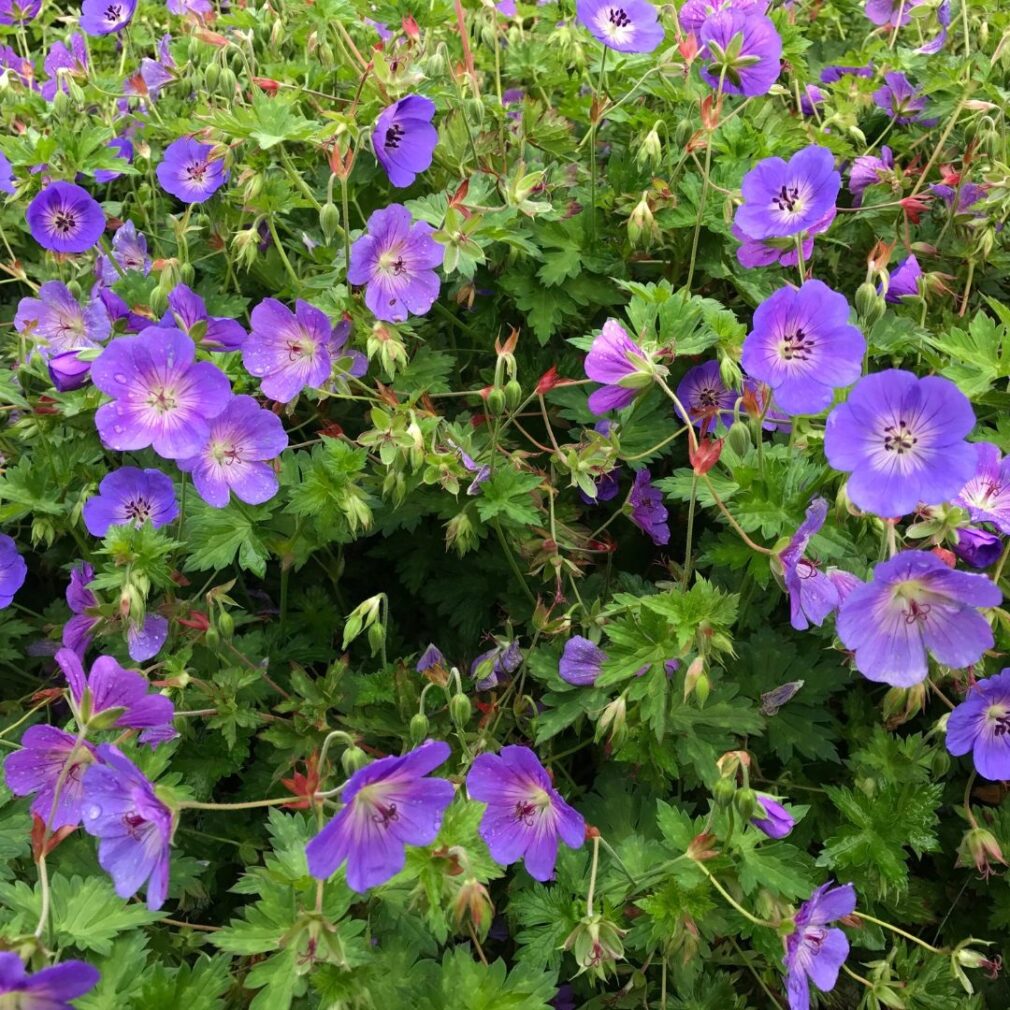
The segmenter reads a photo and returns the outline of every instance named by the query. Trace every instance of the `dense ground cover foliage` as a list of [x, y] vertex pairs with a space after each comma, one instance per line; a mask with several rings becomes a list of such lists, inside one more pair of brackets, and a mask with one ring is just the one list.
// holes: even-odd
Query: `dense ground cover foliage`
[[1004, 226], [1010, 207], [1006, 119], [1010, 16], [992, 0], [719, 0], [483, 4], [434, 0], [420, 7], [324, 0], [84, 0], [80, 7], [0, 0], [0, 327], [0, 669], [0, 1006], [34, 1010], [373, 1008], [889, 1008], [963, 1010], [1007, 1006], [1010, 741], [1010, 614], [1002, 607], [1010, 542], [1010, 318]]

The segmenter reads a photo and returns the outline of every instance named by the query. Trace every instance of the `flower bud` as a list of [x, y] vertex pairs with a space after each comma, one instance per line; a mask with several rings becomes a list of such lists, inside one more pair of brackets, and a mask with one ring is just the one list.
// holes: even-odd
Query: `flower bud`
[[738, 790], [734, 798], [734, 804], [738, 812], [743, 820], [748, 821], [753, 817], [757, 804], [757, 796], [754, 790], [748, 787]]
[[429, 730], [429, 721], [426, 715], [422, 712], [418, 712], [411, 718], [409, 726], [409, 735], [411, 742], [414, 746], [418, 746], [427, 738]]
[[631, 212], [627, 224], [629, 240], [633, 246], [648, 246], [659, 238], [659, 230], [647, 198], [647, 193], [643, 192], [641, 199]]
[[337, 207], [331, 202], [327, 202], [320, 210], [319, 215], [320, 227], [328, 242], [331, 241], [336, 234], [341, 230], [341, 223], [340, 213]]
[[500, 416], [504, 411], [506, 407], [506, 401], [504, 391], [499, 388], [493, 388], [489, 393], [487, 399], [487, 405], [489, 413], [493, 416]]
[[742, 421], [734, 421], [730, 427], [726, 436], [726, 443], [736, 456], [744, 458], [753, 446], [748, 425]]
[[616, 966], [616, 961], [623, 959], [624, 951], [622, 940], [624, 932], [611, 922], [600, 915], [585, 916], [564, 941], [564, 948], [570, 950], [580, 967], [579, 974], [587, 971], [599, 978], [605, 978], [608, 972]]
[[56, 389], [61, 392], [68, 392], [82, 387], [89, 381], [91, 362], [87, 360], [81, 360], [76, 351], [67, 351], [53, 356], [48, 360], [48, 369], [51, 381]]
[[727, 355], [722, 355], [719, 360], [719, 367], [720, 377], [724, 385], [729, 389], [735, 389], [739, 388], [743, 381], [743, 374], [740, 365], [732, 358]]
[[513, 411], [517, 409], [521, 403], [523, 396], [522, 388], [518, 381], [514, 379], [510, 379], [505, 385], [504, 390], [505, 401], [509, 410]]
[[609, 731], [611, 744], [616, 747], [622, 743], [626, 735], [627, 729], [626, 724], [627, 708], [625, 696], [622, 694], [607, 705], [598, 719], [595, 738], [598, 742]]
[[658, 130], [661, 121], [657, 121], [645, 138], [640, 146], [636, 156], [637, 163], [643, 167], [647, 165], [656, 166], [662, 161], [662, 145]]
[[449, 706], [450, 716], [455, 726], [461, 729], [468, 725], [470, 719], [472, 714], [472, 705], [468, 696], [462, 693], [457, 693], [450, 699]]
[[373, 657], [380, 652], [385, 642], [386, 633], [382, 622], [377, 621], [367, 629], [367, 640]]
[[218, 615], [217, 625], [222, 637], [226, 641], [232, 638], [234, 630], [234, 619], [230, 613], [223, 611]]
[[453, 913], [455, 922], [458, 928], [468, 917], [479, 936], [485, 935], [491, 923], [494, 913], [494, 908], [486, 887], [475, 878], [471, 877], [462, 884], [453, 902]]
[[344, 750], [340, 759], [342, 768], [346, 776], [351, 776], [357, 771], [366, 766], [369, 762], [368, 756], [361, 748], [356, 745], [352, 745]]
[[717, 806], [722, 808], [726, 808], [733, 802], [736, 792], [736, 786], [733, 780], [729, 778], [720, 778], [713, 787], [712, 791], [714, 800]]
[[869, 282], [864, 282], [857, 289], [854, 300], [857, 313], [865, 328], [869, 329], [883, 316], [886, 310], [886, 301], [877, 291], [875, 286]]
[[204, 70], [204, 84], [207, 92], [216, 92], [220, 80], [221, 68], [219, 64], [215, 62], [211, 62]]

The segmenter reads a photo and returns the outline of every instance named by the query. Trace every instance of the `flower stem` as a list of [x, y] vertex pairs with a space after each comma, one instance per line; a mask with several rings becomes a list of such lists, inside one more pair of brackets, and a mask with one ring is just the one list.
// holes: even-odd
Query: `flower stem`
[[877, 918], [862, 911], [856, 910], [855, 915], [860, 919], [872, 923], [888, 930], [914, 943], [933, 954], [940, 956], [944, 956], [946, 952], [927, 943], [919, 938], [908, 932], [883, 920]]
[[297, 802], [297, 797], [293, 796], [283, 797], [234, 803], [222, 803], [191, 801], [183, 801], [177, 804], [178, 809], [189, 809], [223, 811], [228, 811], [252, 809], [276, 806]]
[[266, 217], [269, 231], [284, 267], [294, 286], [296, 292], [301, 288], [301, 281], [294, 269], [285, 251], [276, 228], [272, 214]]
[[701, 861], [695, 860], [694, 864], [705, 874], [709, 881], [726, 901], [740, 914], [752, 924], [766, 928], [776, 929], [774, 924], [759, 918], [754, 915], [737, 902]]
[[593, 850], [589, 884], [587, 896], [587, 916], [592, 918], [595, 892], [598, 868], [599, 857], [600, 839], [599, 835], [594, 835], [593, 840]]

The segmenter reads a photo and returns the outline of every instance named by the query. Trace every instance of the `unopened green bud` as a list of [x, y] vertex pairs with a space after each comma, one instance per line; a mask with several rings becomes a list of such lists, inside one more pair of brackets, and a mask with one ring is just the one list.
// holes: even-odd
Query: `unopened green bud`
[[866, 329], [872, 327], [884, 314], [886, 310], [885, 300], [877, 291], [875, 286], [869, 282], [864, 282], [857, 289], [854, 300], [857, 312]]
[[234, 620], [231, 614], [223, 610], [218, 617], [217, 626], [222, 636], [226, 641], [232, 638], [234, 630]]
[[341, 219], [339, 210], [332, 202], [328, 202], [320, 209], [319, 216], [320, 226], [327, 240], [330, 241], [341, 229]]
[[179, 269], [179, 274], [180, 280], [188, 286], [193, 284], [195, 277], [195, 269], [192, 264], [187, 262], [182, 264]]
[[349, 777], [368, 764], [369, 760], [368, 755], [359, 747], [354, 745], [344, 750], [341, 756], [341, 765], [345, 774]]
[[695, 126], [689, 119], [685, 118], [678, 122], [674, 135], [674, 140], [678, 149], [684, 148], [695, 132]]
[[449, 705], [450, 716], [454, 724], [458, 728], [462, 728], [469, 724], [472, 713], [472, 705], [469, 698], [464, 693], [458, 693], [451, 698]]
[[727, 433], [726, 442], [735, 455], [742, 458], [750, 451], [752, 444], [749, 426], [744, 421], [735, 421], [730, 427]]
[[653, 127], [644, 139], [637, 154], [637, 161], [643, 167], [647, 165], [655, 166], [659, 164], [662, 159], [662, 146], [660, 137], [657, 129], [659, 121]]
[[216, 92], [220, 81], [221, 67], [216, 62], [212, 62], [205, 68], [204, 75], [204, 79], [205, 87], [208, 92]]
[[75, 299], [79, 299], [82, 293], [80, 284], [76, 279], [72, 279], [67, 282], [66, 286]]
[[714, 801], [718, 807], [725, 808], [729, 806], [733, 801], [736, 791], [736, 787], [734, 781], [729, 778], [720, 778], [715, 784], [712, 791]]
[[732, 358], [727, 355], [722, 355], [719, 360], [719, 366], [720, 376], [723, 383], [728, 389], [738, 389], [742, 385], [743, 379], [743, 374], [740, 365]]
[[380, 652], [385, 642], [385, 629], [381, 621], [377, 621], [367, 629], [367, 638], [372, 655], [374, 656]]
[[757, 796], [753, 789], [748, 788], [744, 788], [737, 791], [734, 800], [734, 804], [742, 819], [746, 821], [750, 820], [754, 814], [757, 804]]
[[949, 772], [951, 765], [951, 759], [949, 753], [944, 749], [940, 748], [935, 751], [931, 760], [931, 770], [934, 779], [942, 778]]
[[504, 391], [499, 388], [493, 388], [489, 393], [487, 399], [487, 407], [490, 415], [496, 417], [501, 415], [504, 411], [506, 407], [506, 401]]
[[409, 736], [411, 741], [414, 746], [418, 746], [427, 738], [429, 730], [429, 721], [427, 717], [424, 713], [418, 712], [412, 718], [409, 725]]
[[216, 649], [220, 644], [220, 634], [214, 626], [210, 626], [204, 634], [204, 639], [207, 645], [212, 649]]
[[509, 410], [513, 411], [517, 409], [522, 401], [523, 393], [522, 388], [518, 381], [514, 379], [510, 379], [505, 385], [504, 390], [505, 401]]
[[219, 79], [218, 86], [215, 90], [220, 96], [230, 99], [234, 96], [237, 86], [237, 77], [234, 71], [230, 67], [226, 66], [221, 69]]

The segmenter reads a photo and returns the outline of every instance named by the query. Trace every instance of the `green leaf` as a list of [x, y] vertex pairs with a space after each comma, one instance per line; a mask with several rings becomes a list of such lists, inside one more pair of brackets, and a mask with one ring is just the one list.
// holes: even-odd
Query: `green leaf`
[[175, 968], [170, 968], [163, 964], [158, 964], [146, 974], [139, 1001], [145, 1010], [219, 1010], [224, 1004], [223, 997], [231, 985], [229, 958], [220, 956], [212, 958], [202, 955], [192, 965], [185, 963]]
[[507, 525], [523, 527], [540, 522], [540, 513], [533, 503], [530, 493], [541, 485], [543, 478], [539, 475], [520, 472], [509, 467], [502, 467], [481, 487], [481, 494], [475, 499], [478, 513], [485, 522], [500, 518]]
[[224, 509], [217, 509], [199, 500], [187, 504], [188, 513], [185, 525], [191, 551], [185, 566], [185, 571], [220, 571], [237, 562], [242, 569], [264, 577], [270, 552], [264, 535], [264, 529], [273, 511], [269, 505], [252, 506], [233, 500]]

